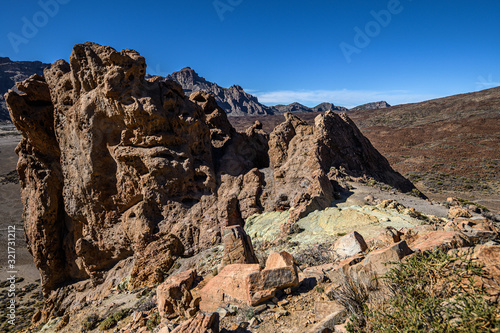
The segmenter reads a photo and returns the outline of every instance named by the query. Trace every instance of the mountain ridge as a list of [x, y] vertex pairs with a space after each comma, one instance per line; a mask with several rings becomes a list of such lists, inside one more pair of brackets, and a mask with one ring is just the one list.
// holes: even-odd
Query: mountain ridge
[[20, 82], [23, 81], [33, 74], [43, 75], [43, 69], [51, 65], [50, 64], [46, 64], [39, 61], [14, 61], [7, 57], [0, 57], [0, 123], [6, 122], [10, 122], [10, 118], [4, 98], [4, 94], [10, 89], [15, 89], [16, 82]]
[[379, 101], [377, 102], [372, 102], [360, 105], [350, 109], [352, 111], [368, 110], [381, 109], [390, 107], [392, 106], [385, 101]]
[[245, 92], [241, 86], [237, 85], [233, 85], [228, 88], [224, 88], [213, 82], [211, 82], [198, 75], [198, 73], [189, 67], [185, 67], [179, 71], [167, 75], [165, 79], [174, 81], [180, 84], [188, 97], [192, 92], [204, 91], [214, 94], [216, 100], [218, 105], [225, 110], [228, 116], [265, 115], [270, 115], [275, 113], [274, 109], [260, 103], [256, 97]]
[[174, 81], [180, 84], [187, 95], [202, 90], [214, 94], [217, 102], [226, 112], [230, 116], [266, 115], [282, 114], [288, 112], [321, 112], [330, 110], [335, 111], [349, 111], [344, 107], [336, 106], [332, 103], [325, 102], [321, 103], [316, 106], [311, 108], [296, 102], [286, 105], [279, 104], [274, 106], [267, 106], [259, 102], [257, 97], [247, 93], [240, 85], [233, 85], [228, 88], [224, 88], [213, 82], [211, 82], [202, 77], [190, 67], [186, 67], [181, 70], [168, 75], [165, 79]]

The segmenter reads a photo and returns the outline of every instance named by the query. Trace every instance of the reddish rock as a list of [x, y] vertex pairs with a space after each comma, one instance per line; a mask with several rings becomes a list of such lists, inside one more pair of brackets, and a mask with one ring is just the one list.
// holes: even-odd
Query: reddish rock
[[475, 248], [472, 258], [477, 259], [476, 264], [482, 266], [485, 273], [485, 279], [482, 279], [481, 282], [486, 289], [489, 294], [497, 296], [500, 294], [500, 246], [496, 245], [480, 245]]
[[199, 313], [196, 317], [189, 319], [185, 321], [171, 332], [174, 333], [219, 333], [219, 315], [215, 312], [216, 313], [205, 314]]
[[366, 258], [359, 264], [372, 272], [377, 276], [382, 276], [386, 274], [391, 268], [390, 262], [400, 262], [404, 257], [414, 253], [407, 245], [406, 241], [402, 241], [387, 248], [382, 249], [374, 251], [369, 253]]
[[223, 229], [223, 235], [224, 251], [221, 263], [221, 268], [229, 264], [254, 264], [259, 262], [255, 254], [251, 240], [242, 227], [238, 226], [231, 226]]
[[480, 231], [493, 232], [497, 232], [496, 228], [492, 222], [485, 219], [477, 219], [473, 220], [467, 219], [462, 219], [458, 218], [460, 219], [455, 219], [449, 222], [445, 225], [444, 230], [449, 231]]
[[[179, 239], [173, 235], [162, 235], [160, 234], [158, 238], [147, 245], [145, 249], [138, 255], [131, 273], [131, 278], [128, 285], [128, 289], [131, 290], [145, 286], [155, 285], [164, 281], [164, 275], [172, 265], [177, 257], [183, 254], [184, 250], [183, 245]], [[155, 258], [155, 260], [151, 260], [151, 258]]]
[[247, 287], [248, 297], [247, 299], [250, 305], [255, 306], [273, 297], [278, 289], [285, 289], [295, 287], [299, 285], [298, 273], [296, 267], [290, 266], [284, 267], [263, 270], [259, 272], [250, 273], [247, 277]]
[[343, 236], [336, 241], [334, 245], [334, 251], [342, 258], [350, 257], [362, 252], [367, 251], [368, 247], [363, 237], [355, 231], [347, 235]]
[[404, 239], [404, 233], [403, 233], [391, 227], [387, 227], [380, 232], [378, 236], [367, 240], [367, 244], [370, 250], [375, 250], [387, 247]]
[[66, 327], [68, 325], [69, 321], [70, 318], [68, 314], [65, 314], [60, 320], [56, 326], [55, 329], [56, 332], [60, 331]]
[[466, 247], [471, 245], [470, 240], [463, 233], [456, 231], [434, 231], [429, 233], [428, 233], [421, 236], [414, 242], [410, 245], [412, 249], [416, 251], [418, 250], [423, 251], [439, 249], [445, 251], [462, 247]]
[[[471, 260], [476, 265], [482, 267], [483, 273], [481, 277], [475, 277], [474, 280], [475, 287], [484, 289], [494, 300], [500, 297], [500, 246], [498, 245], [483, 244], [473, 247], [454, 249], [449, 251], [448, 254], [466, 260]], [[465, 288], [467, 288], [468, 280], [466, 280]]]
[[393, 227], [389, 226], [384, 229], [377, 238], [379, 240], [390, 244], [393, 243], [397, 243], [401, 241], [401, 237], [405, 234], [404, 233], [398, 230]]
[[248, 303], [248, 288], [247, 275], [260, 272], [260, 268], [258, 264], [234, 264], [226, 266], [199, 291], [201, 297], [200, 310], [207, 312], [214, 312], [219, 306], [224, 305], [229, 301]]
[[485, 220], [476, 220], [477, 224], [475, 226], [474, 224], [474, 229], [477, 230], [491, 232], [498, 232], [497, 228], [496, 227], [491, 221]]
[[180, 316], [184, 316], [188, 317], [185, 312], [189, 309], [192, 298], [190, 291], [195, 281], [197, 275], [195, 270], [189, 270], [170, 277], [157, 288], [157, 296], [158, 308], [161, 318], [170, 319]]
[[282, 252], [274, 252], [269, 255], [266, 262], [265, 269], [267, 270], [277, 268], [287, 267], [294, 266], [296, 265], [295, 261], [292, 255], [285, 251], [280, 251]]

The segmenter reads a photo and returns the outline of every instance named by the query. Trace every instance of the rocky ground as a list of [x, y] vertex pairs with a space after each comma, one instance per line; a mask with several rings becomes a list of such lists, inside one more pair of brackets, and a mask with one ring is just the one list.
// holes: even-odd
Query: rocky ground
[[[280, 225], [286, 222], [288, 212], [268, 213], [253, 216], [247, 220], [246, 231], [252, 238], [256, 254], [262, 264], [272, 252], [285, 250], [293, 255], [301, 272], [300, 284], [288, 293], [279, 290], [272, 299], [254, 307], [244, 304], [236, 304], [227, 311], [227, 306], [220, 310], [220, 329], [224, 332], [304, 332], [315, 327], [332, 313], [342, 308], [326, 292], [335, 286], [335, 281], [322, 277], [315, 280], [308, 276], [317, 277], [316, 267], [335, 265], [334, 243], [342, 236], [356, 230], [366, 239], [375, 238], [386, 228], [426, 230], [427, 226], [431, 229], [442, 229], [448, 219], [449, 208], [453, 203], [439, 203], [370, 184], [349, 183], [350, 191], [345, 193], [326, 210], [312, 213], [299, 221], [300, 230], [295, 234], [291, 234], [287, 241], [277, 244], [271, 243], [279, 232]], [[134, 327], [138, 330], [154, 331], [156, 327], [165, 325], [172, 328], [186, 320], [182, 316], [171, 320], [162, 320], [159, 315], [156, 288], [148, 288], [128, 291], [116, 289], [101, 302], [89, 304], [66, 318], [57, 318], [47, 323], [39, 323], [31, 328], [30, 332], [44, 331], [79, 332], [85, 327], [92, 327], [92, 323], [99, 325], [107, 318], [126, 308], [127, 312], [110, 331], [127, 332], [127, 327]], [[18, 276], [24, 280], [18, 282], [18, 299], [20, 304], [17, 321], [18, 325], [14, 330], [4, 322], [2, 328], [6, 333], [31, 325], [31, 318], [42, 305], [38, 273], [24, 244], [22, 231], [17, 236], [19, 242], [17, 249], [19, 272]], [[2, 219], [2, 225], [13, 223], [21, 230], [21, 204], [15, 195], [19, 188], [16, 180], [7, 176], [15, 166], [17, 159], [13, 151], [20, 137], [11, 136], [2, 138], [2, 153], [4, 157], [1, 161], [3, 181], [0, 187], [3, 193], [2, 210], [9, 219]], [[220, 245], [207, 250], [192, 258], [179, 259], [168, 275], [195, 268], [198, 275], [207, 279], [217, 274], [224, 252], [224, 246]], [[394, 199], [405, 206], [423, 214], [415, 214], [409, 209], [380, 205], [381, 201]], [[8, 285], [2, 285], [2, 301], [5, 302]], [[484, 219], [480, 214], [472, 213], [474, 220]], [[2, 246], [6, 245], [4, 239], [5, 227], [2, 227]], [[6, 279], [2, 265], [2, 282]], [[96, 325], [96, 329], [86, 331], [100, 331]], [[67, 327], [61, 325], [67, 320]]]
[[[285, 250], [293, 255], [298, 274], [298, 283], [290, 289], [276, 289], [270, 299], [253, 306], [239, 300], [230, 298], [214, 305], [218, 317], [220, 332], [330, 332], [348, 318], [346, 310], [332, 295], [332, 290], [339, 287], [336, 275], [341, 267], [359, 263], [366, 266], [367, 258], [398, 243], [388, 239], [386, 232], [392, 227], [402, 231], [407, 237], [399, 235], [414, 250], [429, 250], [435, 248], [452, 249], [482, 243], [496, 244], [497, 232], [483, 232], [481, 228], [495, 227], [478, 213], [471, 212], [470, 218], [453, 218], [448, 207], [459, 206], [459, 202], [438, 203], [395, 192], [351, 182], [351, 191], [325, 211], [313, 213], [299, 221], [299, 226], [304, 227], [284, 242], [277, 244], [269, 241], [286, 220], [286, 216], [274, 217], [267, 213], [248, 219], [245, 229], [252, 238], [256, 254], [262, 266], [271, 253]], [[159, 305], [165, 297], [181, 303], [186, 301], [186, 296], [178, 297], [176, 292], [163, 293], [156, 287], [127, 290], [125, 278], [122, 288], [116, 288], [101, 301], [84, 304], [81, 309], [63, 317], [55, 318], [47, 323], [37, 323], [27, 332], [159, 332], [170, 332], [190, 318], [195, 318], [200, 312], [166, 315]], [[221, 245], [207, 250], [192, 258], [179, 259], [168, 275], [175, 277], [190, 269], [195, 270], [197, 275], [189, 290], [195, 298], [209, 281], [222, 274], [220, 264], [224, 256], [224, 246]], [[354, 247], [355, 259], [348, 264], [339, 257], [337, 244], [341, 238], [346, 239], [354, 229], [366, 240], [366, 248], [362, 251], [356, 248], [357, 241], [348, 243]], [[33, 301], [39, 293], [39, 289], [27, 290], [26, 299]], [[189, 330], [178, 328], [179, 332], [196, 332]], [[171, 308], [177, 311], [183, 307], [178, 305]], [[467, 225], [477, 225], [477, 230]], [[240, 276], [234, 276], [232, 280], [238, 280]], [[380, 256], [379, 261], [389, 257]], [[406, 205], [400, 206], [395, 200]], [[342, 332], [341, 325], [336, 330]], [[31, 308], [36, 308], [36, 301]], [[186, 302], [193, 304], [192, 299]]]

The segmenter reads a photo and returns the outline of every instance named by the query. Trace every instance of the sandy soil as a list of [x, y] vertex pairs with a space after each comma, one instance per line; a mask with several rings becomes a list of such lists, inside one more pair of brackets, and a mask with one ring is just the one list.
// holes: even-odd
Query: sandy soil
[[0, 281], [5, 281], [8, 276], [7, 271], [7, 248], [8, 236], [7, 232], [9, 226], [15, 226], [16, 230], [16, 238], [15, 255], [17, 276], [25, 280], [17, 287], [22, 287], [26, 284], [32, 283], [40, 277], [38, 271], [34, 266], [33, 259], [27, 249], [25, 241], [22, 216], [22, 205], [20, 197], [20, 187], [18, 182], [13, 182], [10, 177], [6, 180], [2, 177], [16, 170], [16, 166], [18, 158], [14, 151], [21, 137], [17, 135], [13, 135], [0, 137], [0, 222]]

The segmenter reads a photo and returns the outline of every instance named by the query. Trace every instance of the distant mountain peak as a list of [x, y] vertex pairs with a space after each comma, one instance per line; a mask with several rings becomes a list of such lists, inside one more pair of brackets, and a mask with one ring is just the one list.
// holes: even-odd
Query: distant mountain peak
[[318, 105], [312, 108], [303, 105], [303, 104], [296, 102], [286, 105], [278, 105], [274, 106], [280, 113], [291, 112], [303, 113], [306, 112], [322, 112], [331, 110], [334, 111], [340, 111], [344, 112], [349, 110], [344, 107], [335, 106], [333, 103], [329, 103], [325, 102]]
[[239, 91], [244, 91], [242, 87], [239, 85], [233, 85], [229, 88], [231, 89], [231, 88], [236, 90]]
[[228, 88], [224, 88], [200, 76], [191, 67], [186, 67], [167, 76], [166, 79], [174, 81], [180, 84], [187, 95], [199, 91], [205, 91], [213, 94], [220, 107], [224, 109], [229, 116], [264, 115], [276, 114], [288, 112], [322, 112], [330, 110], [337, 111], [349, 111], [345, 108], [336, 106], [331, 103], [322, 103], [313, 108], [308, 107], [296, 102], [286, 105], [267, 106], [259, 102], [257, 97], [248, 93], [238, 84], [233, 85]]
[[374, 102], [361, 105], [351, 109], [353, 111], [365, 110], [378, 109], [387, 108], [392, 106], [385, 101], [380, 101], [378, 102]]
[[186, 94], [189, 95], [194, 92], [201, 91], [212, 93], [220, 107], [224, 109], [229, 116], [263, 115], [276, 113], [274, 109], [259, 103], [256, 97], [245, 92], [240, 85], [234, 85], [226, 89], [198, 75], [191, 67], [186, 67], [181, 70], [168, 75], [165, 79], [174, 81], [180, 84], [183, 88]]
[[14, 89], [16, 82], [23, 81], [32, 75], [35, 74], [43, 75], [44, 68], [50, 66], [50, 64], [45, 64], [39, 61], [13, 61], [8, 57], [0, 57], [0, 123], [5, 122], [10, 122], [10, 117], [3, 96], [9, 89]]

